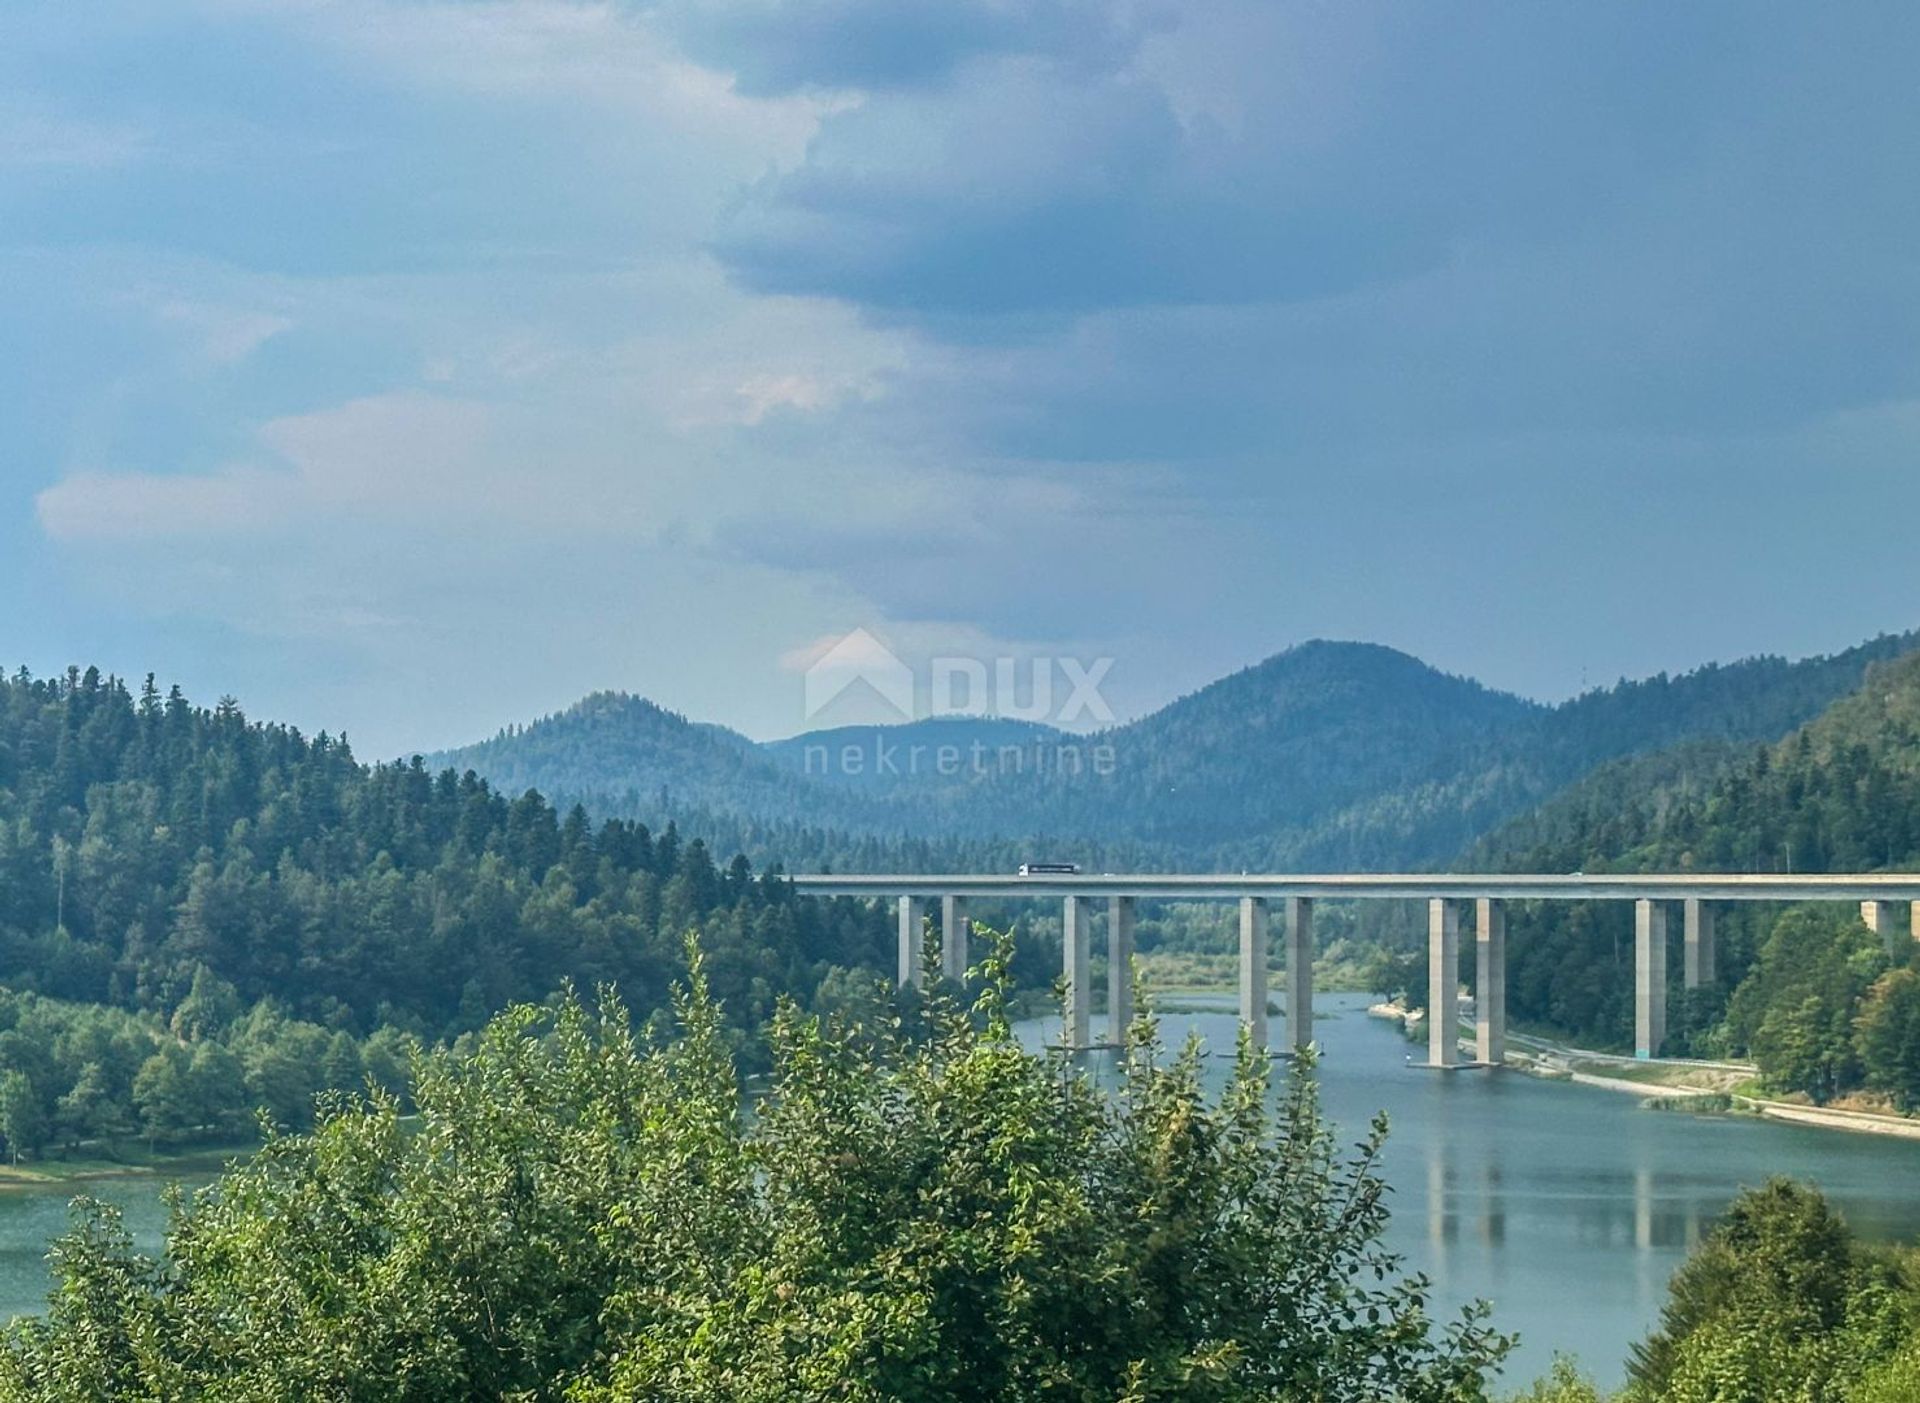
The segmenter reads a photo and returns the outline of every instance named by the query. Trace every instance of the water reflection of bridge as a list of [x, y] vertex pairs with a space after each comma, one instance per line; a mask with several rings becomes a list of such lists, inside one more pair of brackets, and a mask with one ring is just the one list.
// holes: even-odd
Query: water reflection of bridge
[[[1716, 1219], [1725, 1194], [1721, 1184], [1661, 1183], [1652, 1169], [1642, 1166], [1627, 1174], [1606, 1175], [1604, 1183], [1589, 1183], [1579, 1192], [1541, 1197], [1543, 1210], [1570, 1219], [1582, 1243], [1593, 1247], [1655, 1249], [1683, 1255], [1697, 1246], [1706, 1227]], [[1466, 1240], [1495, 1248], [1505, 1242], [1510, 1212], [1525, 1205], [1506, 1190], [1499, 1158], [1491, 1155], [1472, 1165], [1459, 1164], [1443, 1150], [1428, 1155], [1425, 1195], [1428, 1240], [1436, 1263], [1444, 1264], [1448, 1247]]]
[[[1034, 877], [962, 875], [829, 875], [794, 877], [795, 888], [814, 895], [896, 898], [898, 905], [899, 981], [904, 985], [924, 982], [922, 933], [930, 902], [940, 903], [942, 976], [964, 979], [971, 931], [966, 902], [977, 898], [1057, 899], [1063, 902], [1063, 966], [1067, 990], [1066, 1038], [1072, 1047], [1091, 1047], [1091, 934], [1102, 902], [1108, 951], [1109, 1040], [1118, 1041], [1132, 1013], [1131, 965], [1136, 903], [1142, 899], [1235, 901], [1239, 909], [1239, 1009], [1259, 1045], [1268, 1042], [1268, 916], [1274, 902], [1282, 906], [1286, 979], [1282, 1008], [1291, 1043], [1303, 1046], [1312, 1039], [1312, 911], [1315, 900], [1419, 900], [1428, 903], [1428, 1066], [1497, 1065], [1505, 1058], [1505, 908], [1513, 900], [1632, 901], [1635, 907], [1635, 1047], [1639, 1057], [1658, 1056], [1665, 1037], [1671, 912], [1678, 908], [1685, 989], [1714, 979], [1716, 910], [1721, 902], [1856, 902], [1866, 923], [1891, 941], [1896, 938], [1896, 904], [1907, 905], [1906, 935], [1920, 940], [1920, 875], [1506, 875], [1398, 874], [1120, 875], [1050, 874]], [[1468, 919], [1475, 945], [1476, 1047], [1472, 1064], [1463, 1063], [1458, 1045], [1459, 944]]]

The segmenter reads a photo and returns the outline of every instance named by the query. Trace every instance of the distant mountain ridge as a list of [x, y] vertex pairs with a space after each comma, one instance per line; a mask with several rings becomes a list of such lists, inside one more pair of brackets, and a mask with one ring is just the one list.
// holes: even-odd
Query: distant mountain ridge
[[[609, 814], [686, 815], [742, 838], [755, 857], [817, 866], [856, 848], [868, 858], [891, 842], [923, 854], [1009, 855], [1031, 849], [1111, 866], [1140, 864], [1269, 869], [1424, 867], [1443, 863], [1607, 765], [1685, 745], [1739, 747], [1779, 739], [1861, 685], [1869, 667], [1915, 649], [1920, 635], [1887, 635], [1841, 653], [1793, 661], [1771, 656], [1617, 684], [1552, 707], [1490, 689], [1378, 644], [1320, 641], [1302, 644], [1214, 682], [1142, 718], [1087, 737], [1000, 718], [940, 717], [896, 727], [843, 727], [760, 744], [723, 727], [698, 724], [636, 697], [603, 692], [540, 722], [432, 758], [433, 765], [475, 770], [509, 793], [526, 787]], [[1001, 751], [1076, 749], [1084, 762], [1071, 770], [1002, 763]], [[847, 746], [866, 757], [891, 749], [893, 762], [844, 772], [836, 759]], [[944, 746], [966, 754], [977, 744], [990, 761], [939, 768], [931, 757]], [[903, 758], [917, 745], [925, 754], [911, 769]]]

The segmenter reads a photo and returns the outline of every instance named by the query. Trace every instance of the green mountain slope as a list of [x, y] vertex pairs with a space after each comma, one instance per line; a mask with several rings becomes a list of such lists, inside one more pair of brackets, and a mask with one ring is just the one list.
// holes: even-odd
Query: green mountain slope
[[[0, 1084], [0, 1153], [17, 1162], [56, 1145], [103, 1158], [136, 1135], [148, 1146], [197, 1141], [230, 1144], [254, 1131], [257, 1106], [288, 1127], [310, 1123], [316, 1091], [362, 1089], [368, 1076], [399, 1097], [408, 1094], [409, 1043], [469, 1032], [504, 1004], [612, 979], [643, 1018], [662, 1011], [685, 966], [684, 934], [700, 929], [710, 978], [744, 1047], [781, 994], [841, 1001], [877, 987], [894, 958], [885, 917], [852, 904], [797, 901], [783, 883], [756, 880], [743, 861], [719, 868], [701, 842], [619, 819], [597, 825], [528, 794], [511, 801], [479, 779], [413, 764], [363, 767], [339, 739], [250, 722], [230, 699], [209, 711], [148, 685], [136, 696], [118, 680], [75, 668], [64, 678], [0, 677]], [[695, 737], [724, 755], [725, 737]]]
[[1874, 667], [1857, 690], [1775, 745], [1698, 744], [1598, 770], [1561, 796], [1488, 840], [1482, 850], [1505, 866], [1527, 870], [1670, 868], [1741, 871], [1862, 871], [1920, 864], [1920, 653]]
[[527, 794], [511, 800], [483, 781], [414, 764], [365, 767], [337, 739], [249, 721], [230, 700], [209, 711], [148, 689], [136, 698], [118, 680], [76, 671], [64, 680], [0, 679], [0, 956], [12, 988], [167, 1013], [176, 1008], [203, 969], [250, 1001], [265, 998], [331, 1027], [359, 1030], [390, 1022], [433, 1037], [471, 1027], [512, 999], [545, 997], [567, 978], [585, 987], [614, 978], [643, 1012], [658, 1006], [683, 963], [682, 936], [693, 927], [705, 931], [716, 985], [728, 989], [728, 1010], [751, 1025], [769, 1014], [776, 990], [809, 991], [830, 965], [889, 966], [884, 923], [859, 911], [791, 900], [785, 888], [755, 881], [743, 864], [720, 870], [703, 844], [622, 820], [596, 825]]

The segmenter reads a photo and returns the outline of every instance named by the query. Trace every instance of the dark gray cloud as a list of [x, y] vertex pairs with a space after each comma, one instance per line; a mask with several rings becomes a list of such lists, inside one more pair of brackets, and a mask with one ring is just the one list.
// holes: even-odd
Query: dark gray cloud
[[1748, 432], [1912, 392], [1920, 267], [1905, 248], [1920, 215], [1920, 181], [1892, 177], [1920, 157], [1920, 108], [1908, 61], [1920, 52], [1920, 11], [1860, 8], [1814, 13], [1727, 6], [1401, 8], [1387, 12], [1222, 4], [1197, 6], [1123, 72], [1083, 74], [1020, 62], [975, 72], [963, 89], [883, 95], [827, 120], [803, 163], [746, 191], [714, 246], [735, 279], [752, 290], [833, 297], [948, 348], [918, 359], [895, 396], [851, 411], [916, 439], [943, 425], [975, 454], [1067, 461], [1307, 453], [1328, 445], [1515, 434]]
[[[981, 337], [983, 318], [1026, 331], [1039, 319], [1109, 308], [1304, 301], [1402, 281], [1458, 261], [1535, 257], [1535, 249], [1623, 232], [1614, 259], [1598, 248], [1587, 270], [1609, 295], [1640, 270], [1650, 298], [1670, 295], [1659, 268], [1636, 269], [1635, 260], [1674, 256], [1698, 266], [1730, 247], [1753, 273], [1835, 273], [1855, 242], [1879, 243], [1913, 211], [1916, 182], [1860, 181], [1910, 149], [1915, 108], [1908, 58], [1920, 51], [1920, 12], [1804, 12], [1711, 6], [1317, 8], [1215, 4], [1196, 6], [1123, 69], [1077, 69], [1004, 58], [952, 86], [880, 93], [826, 121], [803, 162], [746, 190], [713, 245], [734, 276], [752, 290], [831, 296], [944, 336]], [[1712, 269], [1708, 283], [1747, 296], [1763, 289]], [[1664, 215], [1679, 222], [1667, 238], [1649, 226]]]
[[887, 319], [904, 319], [964, 336], [990, 318], [1022, 323], [1117, 306], [1288, 299], [1325, 295], [1432, 266], [1446, 251], [1432, 227], [1393, 220], [1391, 204], [1285, 198], [1293, 175], [1213, 124], [1183, 122], [1167, 92], [1137, 77], [1111, 76], [1071, 83], [1051, 69], [1021, 65], [959, 93], [918, 93], [879, 99], [830, 120], [801, 168], [769, 177], [747, 193], [716, 239], [715, 249], [737, 279], [757, 291], [844, 297]]

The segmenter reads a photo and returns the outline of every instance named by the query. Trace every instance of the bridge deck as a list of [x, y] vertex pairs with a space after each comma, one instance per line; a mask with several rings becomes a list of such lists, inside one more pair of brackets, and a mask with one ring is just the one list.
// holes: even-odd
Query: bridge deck
[[1036, 875], [922, 874], [800, 875], [792, 879], [797, 890], [818, 895], [1011, 897], [1122, 896], [1170, 899], [1236, 899], [1241, 897], [1424, 900], [1433, 898], [1478, 899], [1789, 901], [1920, 901], [1920, 874], [1785, 875], [1775, 874], [1579, 874], [1557, 875], [1380, 873], [1376, 874], [1081, 874]]

